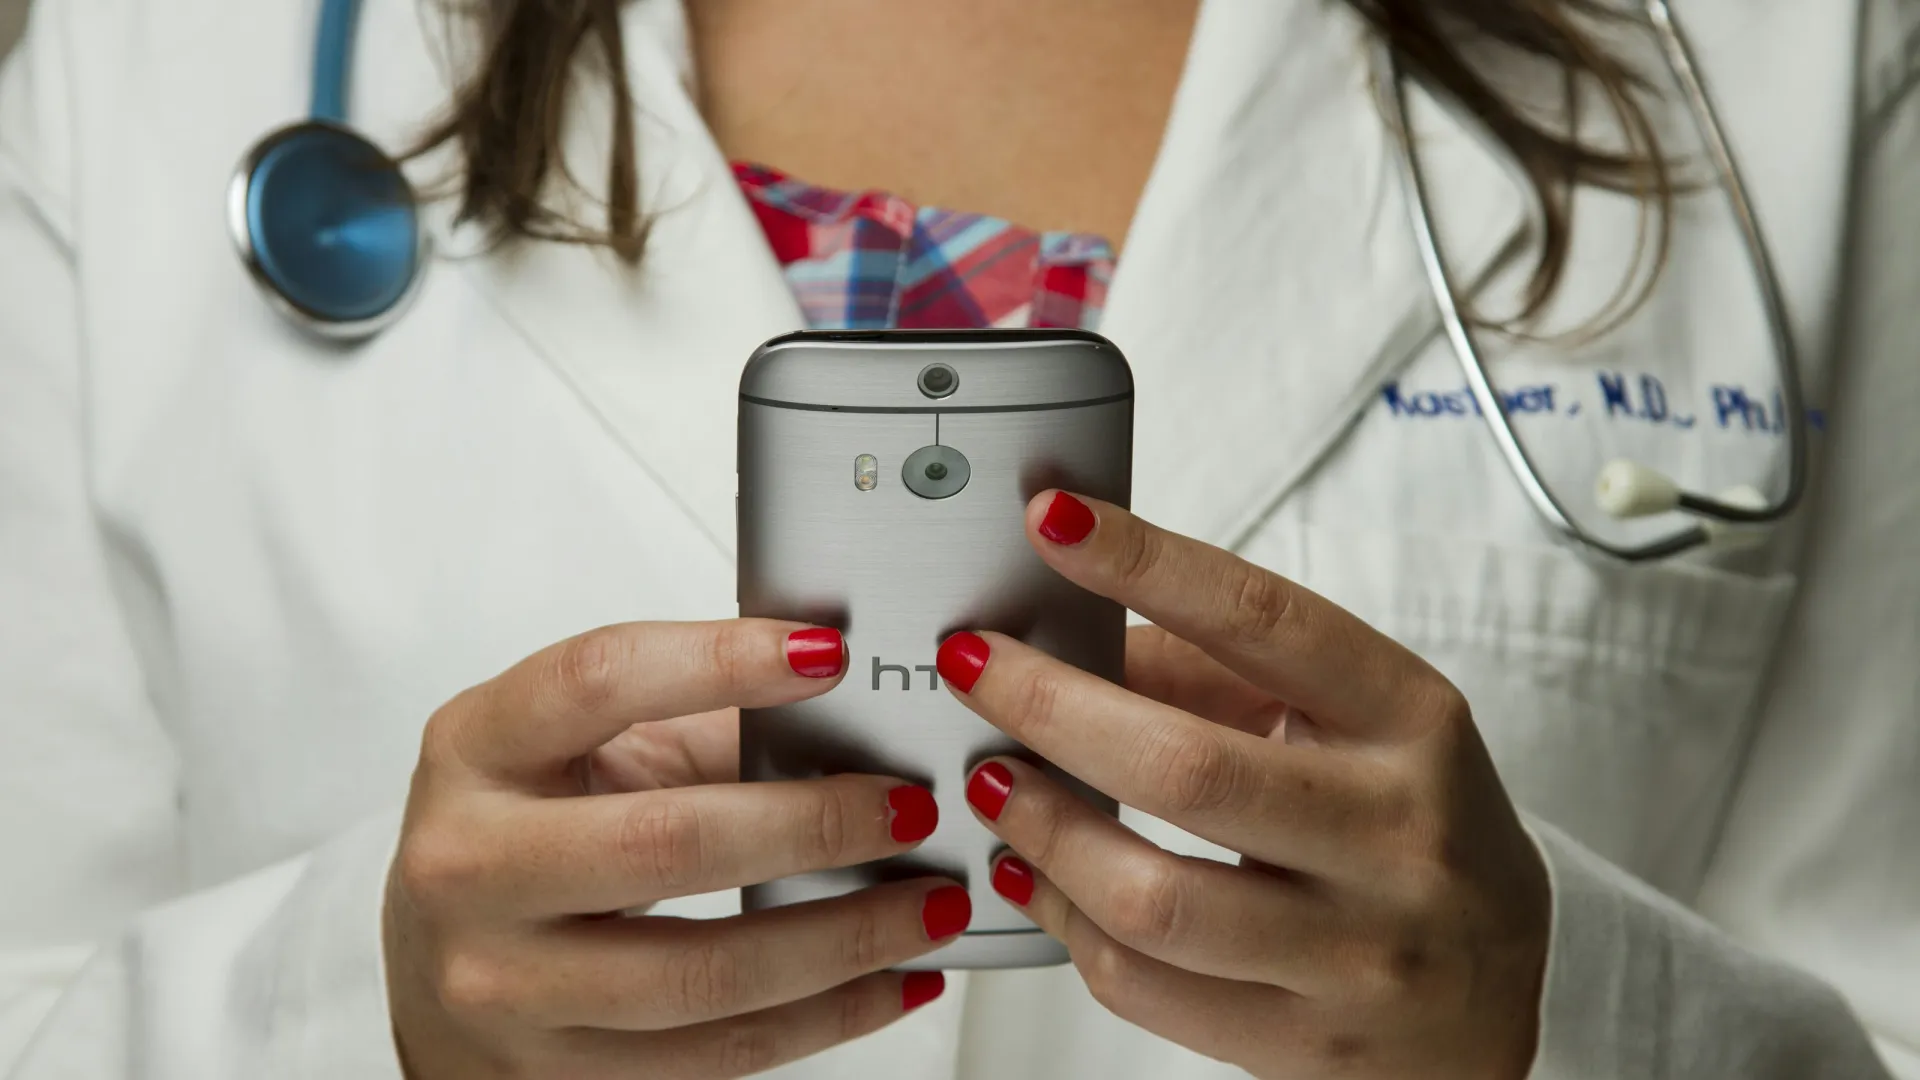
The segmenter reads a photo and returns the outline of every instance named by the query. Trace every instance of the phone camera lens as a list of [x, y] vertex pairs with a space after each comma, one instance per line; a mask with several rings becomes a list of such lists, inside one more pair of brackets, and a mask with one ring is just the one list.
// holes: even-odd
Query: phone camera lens
[[926, 397], [938, 399], [951, 395], [958, 387], [958, 374], [946, 364], [932, 364], [923, 369], [918, 376], [919, 389]]
[[907, 458], [902, 468], [902, 479], [906, 487], [914, 494], [922, 498], [933, 500], [945, 499], [956, 495], [966, 487], [970, 479], [970, 463], [964, 454], [950, 446], [936, 444], [922, 447]]

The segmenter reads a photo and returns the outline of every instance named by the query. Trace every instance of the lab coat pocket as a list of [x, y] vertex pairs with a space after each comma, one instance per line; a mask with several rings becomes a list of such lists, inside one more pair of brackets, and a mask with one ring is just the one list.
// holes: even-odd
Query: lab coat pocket
[[1712, 838], [1726, 795], [1739, 769], [1758, 695], [1796, 582], [1792, 575], [1749, 577], [1687, 563], [1627, 566], [1544, 545], [1505, 545], [1478, 538], [1312, 527], [1267, 539], [1248, 554], [1321, 592], [1419, 653], [1463, 690], [1515, 802], [1563, 828], [1605, 856], [1672, 892], [1689, 890]]

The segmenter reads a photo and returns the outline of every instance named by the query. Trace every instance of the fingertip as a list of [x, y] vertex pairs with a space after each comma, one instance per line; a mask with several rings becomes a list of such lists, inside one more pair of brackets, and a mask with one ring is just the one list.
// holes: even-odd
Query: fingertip
[[961, 631], [946, 638], [939, 647], [936, 657], [936, 669], [945, 683], [962, 694], [971, 693], [990, 658], [992, 650], [986, 639], [973, 631]]
[[1031, 903], [1036, 887], [1036, 877], [1032, 866], [1019, 857], [1009, 852], [1001, 855], [992, 865], [990, 883], [995, 892], [1003, 898], [1019, 907], [1025, 908]]
[[891, 788], [887, 793], [889, 834], [896, 843], [916, 844], [930, 837], [937, 827], [939, 818], [937, 802], [929, 789], [915, 784], [903, 784]]
[[901, 985], [902, 1012], [911, 1012], [939, 998], [944, 992], [946, 985], [944, 973], [937, 971], [915, 971], [904, 974]]
[[785, 636], [784, 655], [788, 666], [794, 674], [812, 680], [824, 681], [838, 678], [845, 673], [848, 665], [848, 651], [844, 636], [836, 627], [812, 626], [791, 631]]
[[949, 884], [940, 886], [927, 893], [923, 900], [921, 916], [924, 930], [930, 941], [938, 942], [964, 932], [970, 923], [972, 912], [971, 898], [966, 887]]
[[1012, 793], [1014, 775], [1007, 761], [990, 759], [980, 763], [969, 775], [964, 791], [967, 802], [974, 811], [989, 821], [998, 821]]
[[1090, 501], [1058, 489], [1038, 495], [1029, 508], [1028, 520], [1030, 529], [1048, 545], [1063, 548], [1077, 547], [1089, 539], [1099, 524], [1099, 516]]

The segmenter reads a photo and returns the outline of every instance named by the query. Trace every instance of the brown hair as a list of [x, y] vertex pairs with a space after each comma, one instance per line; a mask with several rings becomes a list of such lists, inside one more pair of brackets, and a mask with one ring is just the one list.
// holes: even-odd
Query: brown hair
[[[1411, 72], [1470, 111], [1511, 154], [1529, 180], [1544, 228], [1538, 258], [1520, 311], [1497, 325], [1513, 329], [1542, 312], [1564, 276], [1570, 249], [1573, 194], [1582, 185], [1634, 195], [1643, 204], [1640, 251], [1652, 251], [1655, 272], [1665, 257], [1674, 184], [1641, 97], [1649, 87], [1625, 60], [1601, 44], [1598, 29], [1630, 18], [1601, 0], [1344, 0], [1375, 28]], [[619, 18], [622, 0], [477, 0], [482, 48], [476, 69], [460, 88], [447, 115], [424, 136], [419, 153], [452, 142], [461, 151], [460, 217], [485, 224], [496, 242], [522, 238], [607, 245], [626, 263], [637, 264], [645, 245], [647, 220], [639, 205], [632, 111]], [[584, 67], [608, 81], [613, 107], [605, 222], [594, 224], [568, 217], [542, 197], [557, 164], [566, 183], [561, 151], [563, 118], [572, 86]], [[1615, 120], [1625, 146], [1614, 150], [1580, 137], [1580, 103], [1597, 91]], [[1594, 322], [1610, 325], [1630, 312], [1653, 282], [1641, 259]], [[1546, 107], [1517, 90], [1506, 74], [1545, 67], [1555, 88]]]

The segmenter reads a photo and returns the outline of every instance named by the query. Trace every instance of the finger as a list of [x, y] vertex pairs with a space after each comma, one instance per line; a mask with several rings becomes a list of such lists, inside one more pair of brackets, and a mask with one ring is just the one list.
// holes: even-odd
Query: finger
[[1320, 723], [1356, 737], [1399, 737], [1424, 713], [1408, 706], [1426, 703], [1441, 678], [1417, 656], [1350, 613], [1301, 586], [1219, 548], [1160, 529], [1111, 504], [1058, 491], [1040, 493], [1028, 506], [1029, 540], [1048, 564], [1077, 585], [1112, 599], [1210, 653], [1239, 675], [1298, 707]]
[[1282, 986], [1309, 995], [1317, 993], [1324, 978], [1321, 955], [1345, 938], [1339, 920], [1326, 901], [1297, 881], [1204, 859], [1181, 857], [1151, 844], [1112, 817], [1101, 814], [1032, 767], [1011, 759], [994, 759], [980, 765], [967, 789], [980, 820], [1020, 856], [999, 859], [990, 879], [995, 891], [1017, 907], [1028, 908], [1042, 885], [1061, 894], [1116, 941], [1148, 956], [1203, 975]]
[[665, 899], [741, 887], [805, 872], [850, 866], [905, 853], [930, 836], [938, 822], [937, 805], [928, 789], [885, 777], [846, 775], [814, 780], [717, 785], [568, 799], [536, 799], [495, 794], [459, 834], [469, 837], [467, 863], [454, 885], [471, 901], [508, 916], [549, 917], [624, 910]]
[[738, 709], [726, 709], [634, 725], [590, 754], [588, 793], [626, 792], [733, 782], [738, 781]]
[[1124, 685], [1135, 693], [1208, 720], [1264, 738], [1271, 737], [1290, 711], [1287, 704], [1229, 669], [1196, 646], [1156, 626], [1140, 625], [1128, 628]]
[[484, 775], [508, 780], [549, 776], [638, 723], [702, 713], [732, 705], [761, 707], [813, 697], [834, 687], [846, 669], [844, 641], [837, 630], [769, 620], [741, 619], [706, 622], [620, 624], [595, 630], [542, 650], [451, 704], [433, 723], [449, 727], [440, 737], [460, 761]]
[[746, 1014], [808, 998], [865, 974], [899, 965], [948, 942], [964, 930], [972, 914], [965, 888], [940, 879], [880, 885], [849, 895], [709, 921], [649, 917], [576, 923], [553, 933], [528, 938], [511, 974], [532, 987], [519, 1013], [545, 1026], [580, 1026], [653, 1032]]
[[1222, 1061], [1250, 1069], [1271, 1053], [1277, 1029], [1298, 1019], [1306, 1000], [1284, 989], [1200, 974], [1154, 959], [1117, 941], [1042, 877], [1036, 877], [1035, 899], [1030, 909], [1036, 925], [1065, 944], [1092, 997], [1122, 1019], [1166, 1039]]
[[798, 1060], [879, 1030], [942, 996], [946, 984], [941, 972], [885, 973], [868, 975], [809, 998], [742, 1016], [660, 1032], [638, 1033], [586, 1030], [571, 1034], [569, 1052], [574, 1064], [565, 1076], [627, 1080], [731, 1080]]
[[1358, 868], [1357, 858], [1397, 804], [1379, 794], [1389, 789], [1384, 765], [1364, 755], [1339, 754], [1257, 738], [1148, 700], [1003, 635], [962, 632], [943, 642], [936, 657], [943, 680], [973, 711], [1069, 773], [1114, 798], [1228, 848], [1275, 865], [1321, 873]]

